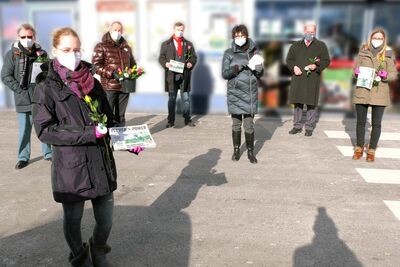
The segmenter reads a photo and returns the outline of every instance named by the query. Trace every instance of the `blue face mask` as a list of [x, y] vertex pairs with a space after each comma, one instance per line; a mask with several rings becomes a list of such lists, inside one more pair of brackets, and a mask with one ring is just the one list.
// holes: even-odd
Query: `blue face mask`
[[305, 40], [310, 41], [312, 41], [314, 38], [314, 34], [307, 33], [306, 32], [304, 36]]

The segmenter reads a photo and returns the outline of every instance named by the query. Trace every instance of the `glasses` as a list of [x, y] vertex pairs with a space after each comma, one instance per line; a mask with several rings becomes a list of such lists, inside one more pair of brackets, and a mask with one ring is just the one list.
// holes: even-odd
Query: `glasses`
[[20, 36], [21, 39], [27, 39], [25, 38], [29, 39], [33, 39], [33, 36]]

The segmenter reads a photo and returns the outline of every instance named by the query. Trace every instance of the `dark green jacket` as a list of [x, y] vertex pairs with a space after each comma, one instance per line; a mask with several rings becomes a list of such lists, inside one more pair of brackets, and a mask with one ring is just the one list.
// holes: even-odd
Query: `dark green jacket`
[[[289, 69], [292, 73], [292, 77], [289, 95], [289, 103], [299, 103], [309, 105], [318, 105], [320, 84], [322, 71], [329, 66], [330, 62], [329, 53], [325, 43], [316, 39], [313, 40], [309, 47], [307, 47], [303, 39], [293, 43], [289, 50], [286, 61]], [[319, 60], [316, 70], [311, 72], [308, 77], [304, 67], [310, 64], [312, 64], [309, 59], [314, 59], [316, 56]], [[297, 66], [302, 70], [302, 75], [298, 76], [294, 75], [294, 67]]]
[[33, 63], [38, 59], [38, 54], [40, 55], [40, 59], [47, 59], [47, 54], [41, 47], [41, 46], [35, 43], [32, 48], [33, 50], [32, 54], [28, 56], [23, 53], [18, 46], [18, 42], [13, 44], [12, 48], [6, 53], [1, 71], [1, 79], [5, 86], [14, 92], [14, 98], [16, 110], [18, 112], [31, 112], [32, 108], [32, 102], [34, 89], [36, 84], [30, 82]]
[[227, 49], [223, 55], [222, 70], [222, 76], [227, 82], [227, 96], [228, 112], [231, 114], [251, 114], [253, 115], [257, 113], [258, 91], [258, 84], [257, 79], [261, 77], [263, 73], [263, 68], [257, 69], [253, 71], [246, 67], [238, 71], [236, 66], [246, 66], [253, 55], [258, 54], [259, 52], [254, 42], [249, 37], [248, 41], [249, 43], [248, 48], [245, 52], [233, 42], [231, 48]]

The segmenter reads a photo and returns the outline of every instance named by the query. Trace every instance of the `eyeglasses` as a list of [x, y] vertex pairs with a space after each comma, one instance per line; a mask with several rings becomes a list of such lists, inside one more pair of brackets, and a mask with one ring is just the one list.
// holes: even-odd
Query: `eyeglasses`
[[25, 39], [25, 38], [29, 39], [33, 39], [33, 36], [20, 36], [21, 39]]

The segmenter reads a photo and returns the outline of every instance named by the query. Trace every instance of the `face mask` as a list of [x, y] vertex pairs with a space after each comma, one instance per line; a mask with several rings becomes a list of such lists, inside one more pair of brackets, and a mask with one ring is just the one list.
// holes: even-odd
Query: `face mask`
[[235, 44], [239, 46], [240, 47], [242, 47], [246, 42], [247, 41], [246, 38], [235, 38], [234, 40]]
[[183, 35], [183, 31], [175, 31], [175, 36], [179, 38], [181, 38]]
[[312, 41], [314, 38], [314, 34], [306, 33], [304, 36], [305, 40], [310, 41]]
[[32, 47], [34, 42], [33, 41], [32, 39], [24, 38], [26, 39], [21, 39], [20, 42], [22, 46], [26, 48], [30, 48]]
[[121, 33], [117, 31], [112, 31], [110, 32], [111, 38], [115, 41], [119, 41], [119, 40], [121, 37]]
[[80, 63], [81, 61], [81, 53], [77, 52], [72, 52], [74, 53], [61, 53], [58, 55], [56, 57], [60, 64], [73, 71], [75, 70]]
[[371, 43], [374, 48], [378, 48], [379, 47], [383, 44], [383, 40], [373, 39], [372, 39]]

